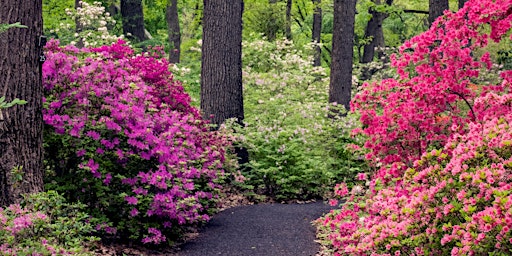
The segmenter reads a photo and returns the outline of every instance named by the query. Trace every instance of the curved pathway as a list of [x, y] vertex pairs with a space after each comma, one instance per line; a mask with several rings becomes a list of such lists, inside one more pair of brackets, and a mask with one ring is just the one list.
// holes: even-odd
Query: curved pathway
[[315, 230], [311, 222], [334, 208], [322, 202], [317, 202], [306, 204], [265, 204], [241, 206], [228, 209], [214, 216], [211, 220], [201, 231], [197, 238], [181, 246], [181, 251], [177, 254], [181, 256], [213, 256], [217, 255], [228, 256], [307, 256], [314, 255], [319, 251], [319, 246], [315, 241]]

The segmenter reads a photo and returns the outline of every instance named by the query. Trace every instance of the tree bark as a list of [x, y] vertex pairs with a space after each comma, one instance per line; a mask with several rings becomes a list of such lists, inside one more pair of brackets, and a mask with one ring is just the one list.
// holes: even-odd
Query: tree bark
[[180, 54], [181, 36], [179, 20], [177, 4], [177, 0], [170, 0], [166, 12], [166, 16], [168, 27], [168, 34], [170, 47], [169, 54], [169, 63], [180, 63]]
[[429, 15], [428, 20], [430, 25], [440, 16], [442, 16], [444, 11], [449, 9], [449, 7], [448, 0], [429, 0]]
[[[270, 40], [271, 42], [275, 40], [277, 36], [277, 29], [273, 28], [276, 26], [272, 24], [275, 24], [276, 22], [275, 17], [275, 13], [271, 13], [270, 22], [273, 26], [268, 28], [267, 31], [266, 36], [269, 42]], [[277, 2], [277, 0], [269, 0], [269, 3], [272, 11], [275, 11], [275, 5]]]
[[[315, 6], [313, 17], [312, 39], [312, 41], [316, 43], [320, 43], [321, 41], [322, 18], [322, 9], [320, 5], [321, 4], [321, 0], [312, 0]], [[313, 66], [320, 66], [321, 64], [321, 48], [319, 45], [315, 45], [317, 46], [314, 46], [314, 55]]]
[[213, 124], [219, 125], [229, 118], [235, 117], [241, 122], [244, 117], [243, 106], [242, 83], [242, 67], [241, 52], [242, 30], [242, 0], [226, 0], [222, 1], [210, 0], [204, 0], [203, 34], [202, 55], [201, 82], [201, 109], [205, 118], [210, 119]]
[[[202, 62], [201, 71], [201, 97], [200, 104], [202, 113], [204, 118], [209, 120], [218, 127], [227, 119], [232, 118], [236, 118], [241, 125], [244, 117], [242, 86], [242, 60], [241, 56], [242, 46], [242, 22], [243, 0], [225, 0], [221, 1], [213, 0], [203, 0], [204, 5], [203, 24]], [[248, 162], [248, 154], [246, 149], [241, 148], [237, 148], [236, 153], [239, 158], [239, 163], [243, 164]]]
[[292, 4], [292, 0], [287, 0], [286, 12], [285, 27], [285, 35], [288, 40], [290, 40], [292, 39], [291, 26], [291, 16]]
[[341, 104], [348, 110], [350, 109], [352, 74], [354, 35], [354, 28], [356, 5], [356, 0], [334, 0], [334, 16], [333, 27], [332, 50], [331, 73], [330, 77], [329, 98], [329, 102]]
[[[0, 97], [5, 96], [7, 102], [17, 98], [27, 101], [25, 105], [19, 105], [6, 109], [0, 109], [0, 206], [5, 206], [12, 203], [18, 203], [21, 199], [21, 194], [43, 191], [42, 132], [43, 125], [42, 112], [42, 87], [41, 64], [38, 59], [42, 53], [42, 48], [39, 44], [39, 37], [42, 33], [42, 0], [29, 1], [9, 0], [3, 0], [0, 4], [0, 23], [6, 23], [10, 24], [19, 22], [28, 28], [13, 28], [0, 34], [0, 81]], [[16, 177], [12, 172], [17, 167], [21, 168], [21, 177]]]
[[123, 27], [123, 31], [125, 36], [130, 39], [134, 39], [138, 42], [142, 42], [142, 41], [146, 40], [144, 24], [144, 18], [143, 13], [142, 0], [121, 0], [121, 12]]
[[[383, 20], [387, 18], [388, 14], [378, 12], [373, 8], [369, 10], [372, 17], [369, 21], [365, 30], [365, 38], [371, 38], [369, 43], [367, 43], [364, 47], [363, 55], [360, 61], [362, 63], [368, 63], [373, 61], [375, 54], [375, 47], [385, 47], [384, 35], [382, 27]], [[381, 4], [381, 0], [374, 0], [374, 3], [378, 5]], [[393, 1], [389, 0], [385, 3], [388, 5], [391, 5]]]
[[[75, 20], [75, 29], [76, 33], [80, 34], [83, 30], [83, 26], [80, 21], [78, 17], [76, 17]], [[78, 41], [76, 45], [78, 48], [82, 48], [84, 45], [83, 38], [80, 36], [79, 35]], [[82, 7], [81, 0], [75, 0], [75, 10]]]

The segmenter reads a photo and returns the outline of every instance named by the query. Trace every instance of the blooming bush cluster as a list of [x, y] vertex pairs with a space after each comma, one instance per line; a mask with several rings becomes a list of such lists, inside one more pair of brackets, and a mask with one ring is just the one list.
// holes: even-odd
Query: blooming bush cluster
[[327, 105], [328, 85], [328, 77], [323, 67], [312, 67], [313, 58], [311, 48], [297, 49], [290, 40], [277, 40], [273, 43], [261, 39], [250, 42], [243, 42], [243, 74], [245, 114], [245, 126], [236, 128], [240, 144], [248, 149], [250, 161], [243, 174], [247, 179], [243, 185], [249, 191], [268, 195], [280, 200], [293, 199], [307, 199], [325, 196], [336, 183], [345, 181], [350, 183], [355, 173], [363, 171], [365, 167], [362, 155], [355, 154], [344, 146], [352, 143], [361, 144], [361, 140], [351, 137], [350, 132], [354, 127], [358, 127], [357, 117], [351, 114], [339, 120], [328, 119], [329, 110], [335, 107]]
[[512, 247], [510, 199], [512, 162], [512, 131], [510, 125], [512, 121], [512, 70], [501, 70], [495, 84], [481, 83], [479, 77], [483, 70], [492, 68], [490, 54], [480, 52], [491, 40], [511, 45], [512, 1], [470, 0], [458, 13], [447, 13], [436, 21], [429, 30], [405, 43], [400, 49], [400, 55], [392, 60], [400, 77], [366, 85], [353, 101], [353, 109], [360, 112], [363, 129], [357, 131], [369, 137], [365, 145], [370, 151], [366, 156], [377, 170], [368, 183], [368, 191], [363, 197], [351, 192], [343, 185], [338, 186], [336, 192], [339, 196], [348, 197], [348, 202], [341, 209], [332, 212], [320, 220], [320, 228], [329, 241], [335, 255], [448, 255], [509, 255]]
[[13, 204], [5, 208], [0, 208], [0, 255], [90, 255], [83, 246], [87, 243], [95, 242], [97, 238], [88, 235], [95, 229], [93, 229], [89, 216], [81, 212], [86, 205], [78, 204], [69, 204], [65, 202], [64, 198], [53, 191], [40, 193], [27, 196], [21, 204]]
[[[50, 35], [59, 39], [61, 43], [66, 44], [78, 45], [79, 44], [86, 47], [98, 47], [102, 45], [108, 45], [116, 42], [124, 37], [123, 35], [118, 36], [111, 33], [108, 28], [115, 26], [116, 21], [105, 9], [101, 2], [93, 2], [92, 4], [80, 0], [79, 5], [76, 9], [65, 8], [65, 13], [59, 16], [67, 15], [66, 19], [62, 19], [59, 26], [52, 28], [48, 31]], [[77, 23], [80, 28], [77, 28]]]
[[225, 148], [229, 143], [225, 137], [210, 131], [208, 124], [200, 118], [199, 111], [190, 105], [190, 98], [168, 70], [168, 63], [161, 55], [161, 50], [153, 49], [148, 53], [137, 55], [123, 41], [107, 46], [78, 49], [73, 46], [60, 47], [58, 41], [50, 41], [47, 46], [48, 59], [43, 66], [44, 101], [45, 141], [46, 162], [48, 171], [47, 187], [58, 191], [71, 200], [87, 203], [89, 213], [100, 220], [96, 229], [123, 238], [138, 239], [144, 243], [158, 244], [173, 239], [181, 226], [207, 220], [218, 189], [217, 180], [222, 176]]

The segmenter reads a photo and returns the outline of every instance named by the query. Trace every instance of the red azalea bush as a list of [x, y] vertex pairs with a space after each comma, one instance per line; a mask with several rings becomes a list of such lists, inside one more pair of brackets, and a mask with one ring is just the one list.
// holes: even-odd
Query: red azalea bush
[[45, 107], [44, 111], [46, 164], [49, 171], [47, 184], [48, 188], [57, 190], [72, 201], [80, 201], [87, 204], [91, 215], [102, 220], [98, 225], [97, 229], [122, 238], [141, 239], [143, 243], [158, 244], [172, 239], [181, 226], [207, 220], [219, 186], [217, 181], [223, 173], [225, 149], [229, 144], [225, 137], [210, 131], [208, 124], [202, 120], [198, 111], [190, 105], [190, 98], [168, 70], [169, 63], [160, 54], [159, 49], [153, 49], [151, 53], [135, 55], [132, 49], [121, 41], [110, 46], [78, 49], [72, 46], [61, 47], [57, 41], [50, 41], [47, 46], [47, 60], [42, 68], [45, 93]]
[[[341, 210], [333, 211], [321, 220], [322, 227], [337, 255], [399, 255], [403, 253], [410, 255], [472, 255], [492, 252], [496, 255], [506, 255], [512, 253], [512, 213], [509, 203], [512, 183], [512, 128], [512, 96], [510, 92], [512, 81], [512, 70], [507, 70], [500, 72], [500, 81], [494, 85], [484, 85], [476, 84], [481, 73], [492, 66], [489, 52], [477, 57], [480, 49], [485, 47], [490, 39], [496, 42], [504, 40], [508, 43], [512, 22], [512, 1], [470, 0], [458, 13], [447, 13], [436, 21], [429, 30], [405, 43], [400, 50], [400, 56], [392, 61], [400, 76], [399, 80], [389, 79], [378, 83], [365, 85], [364, 90], [353, 99], [353, 109], [360, 112], [363, 129], [359, 130], [369, 138], [365, 146], [371, 151], [366, 158], [373, 160], [377, 169], [369, 183], [369, 190], [365, 196], [359, 197], [353, 192]], [[346, 196], [350, 192], [341, 184], [337, 189], [337, 195]]]

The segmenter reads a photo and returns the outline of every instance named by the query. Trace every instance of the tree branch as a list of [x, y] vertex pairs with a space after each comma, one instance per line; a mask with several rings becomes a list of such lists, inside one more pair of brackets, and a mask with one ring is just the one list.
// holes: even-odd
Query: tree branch
[[468, 101], [464, 96], [463, 94], [456, 92], [450, 89], [449, 90], [450, 93], [458, 96], [464, 100], [464, 101], [468, 106], [469, 107], [473, 117], [473, 120], [476, 120], [476, 116], [472, 106], [471, 105]]

